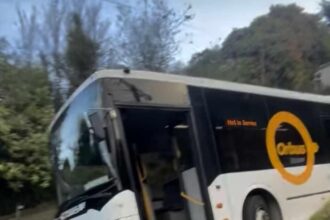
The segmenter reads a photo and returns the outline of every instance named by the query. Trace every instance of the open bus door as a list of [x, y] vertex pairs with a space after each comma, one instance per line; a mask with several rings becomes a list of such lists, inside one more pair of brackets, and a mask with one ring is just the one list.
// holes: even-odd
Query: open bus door
[[204, 201], [205, 197], [202, 192], [195, 155], [193, 149], [195, 144], [193, 136], [192, 127], [189, 122], [189, 110], [138, 108], [120, 108], [120, 113], [123, 124], [127, 148], [129, 152], [131, 161], [133, 174], [136, 184], [140, 203], [142, 219], [153, 220], [161, 220], [165, 219], [174, 220], [207, 220]]

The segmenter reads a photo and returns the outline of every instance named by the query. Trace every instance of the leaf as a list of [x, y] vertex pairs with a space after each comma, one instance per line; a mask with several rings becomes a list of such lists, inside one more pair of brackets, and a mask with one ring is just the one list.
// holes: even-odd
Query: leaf
[[287, 6], [279, 5], [271, 6], [269, 14], [258, 17], [254, 20], [249, 27], [237, 29], [234, 29], [224, 42], [222, 48], [215, 47], [194, 55], [190, 62], [186, 72], [191, 75], [209, 77], [213, 78], [247, 83], [303, 91], [313, 91], [313, 80], [314, 74], [322, 63], [327, 63], [330, 58], [330, 34], [326, 25], [321, 21], [319, 16], [306, 13], [296, 5], [292, 4]]
[[51, 178], [48, 150], [47, 135], [46, 131], [49, 122], [53, 114], [52, 102], [49, 90], [49, 85], [46, 73], [36, 68], [23, 68], [15, 67], [3, 62], [0, 65], [0, 69], [7, 69], [0, 76], [0, 91], [3, 91], [3, 98], [0, 104], [0, 179], [5, 180], [12, 190], [18, 192], [29, 186], [31, 190], [42, 189], [49, 186]]

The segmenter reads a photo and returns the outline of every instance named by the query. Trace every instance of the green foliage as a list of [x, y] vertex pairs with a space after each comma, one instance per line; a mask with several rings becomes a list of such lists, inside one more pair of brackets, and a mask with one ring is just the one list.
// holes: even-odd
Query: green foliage
[[330, 20], [330, 1], [322, 0], [321, 4], [320, 2], [321, 9], [321, 13], [325, 18], [329, 24]]
[[271, 6], [269, 14], [259, 17], [253, 21], [249, 27], [234, 30], [227, 38], [224, 42], [222, 48], [212, 48], [195, 55], [191, 61], [187, 71], [192, 75], [199, 76], [204, 76], [221, 79], [283, 88], [296, 90], [311, 91], [313, 88], [313, 80], [314, 74], [320, 65], [328, 61], [330, 57], [330, 35], [326, 25], [321, 22], [319, 17], [315, 15], [304, 13], [302, 9], [295, 5], [281, 6], [283, 5]]
[[33, 197], [33, 193], [41, 191], [49, 187], [51, 182], [51, 178], [48, 148], [48, 138], [46, 130], [53, 113], [48, 83], [47, 74], [36, 68], [21, 68], [15, 67], [5, 62], [0, 62], [0, 146], [0, 193], [4, 193], [5, 189], [8, 195], [12, 195], [16, 191], [16, 201], [23, 192], [27, 197]]
[[72, 24], [67, 36], [67, 46], [65, 54], [65, 58], [70, 70], [68, 74], [68, 79], [71, 86], [71, 91], [76, 88], [95, 71], [97, 66], [99, 45], [94, 41], [84, 32], [83, 28], [82, 21], [79, 15], [74, 13], [72, 16]]
[[328, 202], [327, 202], [323, 208], [322, 208], [311, 217], [310, 220], [326, 220], [330, 219], [330, 201]]

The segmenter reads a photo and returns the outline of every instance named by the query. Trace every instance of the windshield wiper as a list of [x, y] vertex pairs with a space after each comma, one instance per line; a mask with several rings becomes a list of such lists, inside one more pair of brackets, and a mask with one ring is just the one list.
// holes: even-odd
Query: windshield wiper
[[[56, 219], [58, 220], [67, 219], [77, 214], [85, 209], [85, 205], [77, 212], [67, 215], [63, 213], [65, 213], [68, 209], [69, 211], [71, 207], [75, 202], [77, 205], [81, 204], [81, 203], [91, 199], [109, 198], [114, 194], [112, 193], [107, 193], [103, 192], [101, 193], [90, 195], [83, 195], [79, 196], [67, 201], [65, 204], [63, 204], [57, 215]], [[64, 217], [63, 214], [65, 215]]]
[[75, 203], [78, 204], [85, 201], [93, 199], [96, 199], [109, 197], [113, 195], [113, 193], [109, 193], [103, 192], [104, 193], [99, 193], [91, 195], [84, 195], [78, 196], [72, 199], [67, 201], [68, 203], [64, 205], [63, 209], [67, 209], [68, 208], [73, 204]]
[[63, 212], [68, 209], [74, 204], [79, 204], [85, 201], [93, 199], [97, 199], [110, 197], [114, 194], [111, 192], [105, 192], [113, 188], [116, 184], [114, 183], [110, 185], [110, 186], [103, 190], [95, 194], [91, 194], [89, 195], [84, 194], [80, 195], [68, 200], [61, 205], [61, 212]]
[[129, 88], [129, 89], [133, 94], [133, 95], [137, 102], [141, 102], [141, 98], [145, 98], [147, 101], [151, 101], [152, 100], [152, 96], [144, 92], [144, 91], [132, 84], [123, 79], [120, 79], [120, 82], [125, 85], [125, 86]]

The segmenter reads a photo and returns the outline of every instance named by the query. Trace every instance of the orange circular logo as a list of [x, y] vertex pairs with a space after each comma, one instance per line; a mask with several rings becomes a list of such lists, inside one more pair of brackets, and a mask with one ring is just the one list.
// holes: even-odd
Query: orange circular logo
[[[319, 150], [318, 144], [313, 141], [307, 129], [303, 123], [298, 117], [291, 113], [286, 111], [282, 111], [275, 114], [270, 120], [267, 126], [266, 133], [266, 143], [268, 155], [273, 166], [281, 175], [284, 179], [294, 184], [303, 184], [308, 180], [311, 175], [313, 169], [315, 158], [315, 153]], [[283, 143], [276, 144], [276, 132], [282, 123], [289, 124], [295, 128], [302, 138], [304, 145], [294, 145], [290, 142], [286, 145]], [[280, 159], [280, 156], [298, 155], [302, 155], [306, 155], [306, 164], [304, 170], [300, 173], [297, 174], [291, 173], [286, 169]]]

